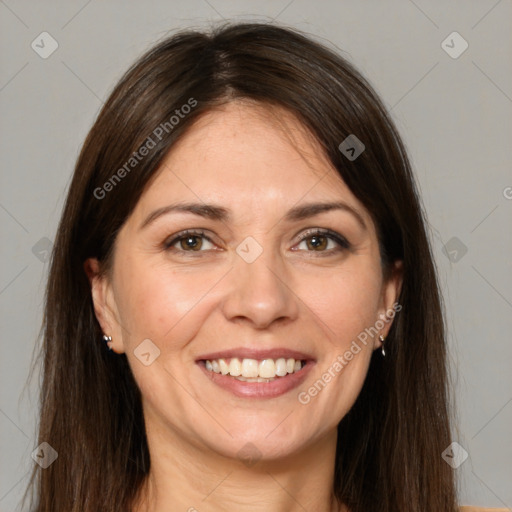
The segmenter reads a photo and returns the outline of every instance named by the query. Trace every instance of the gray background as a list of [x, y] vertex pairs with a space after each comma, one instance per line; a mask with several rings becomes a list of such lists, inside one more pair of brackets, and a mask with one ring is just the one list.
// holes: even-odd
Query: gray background
[[[282, 22], [307, 31], [330, 46], [337, 46], [367, 76], [391, 111], [408, 148], [429, 220], [430, 232], [446, 306], [450, 356], [457, 404], [458, 426], [452, 437], [470, 454], [458, 470], [462, 504], [512, 508], [512, 376], [512, 332], [511, 211], [512, 207], [511, 140], [512, 86], [511, 31], [512, 7], [510, 0], [454, 1], [316, 1], [298, 0], [252, 1], [204, 0], [136, 2], [85, 0], [38, 2], [0, 0], [1, 68], [0, 72], [1, 134], [0, 156], [2, 165], [0, 202], [1, 244], [0, 295], [2, 339], [0, 365], [0, 512], [15, 510], [25, 486], [35, 444], [38, 373], [26, 388], [33, 349], [41, 321], [43, 293], [47, 271], [46, 252], [54, 236], [70, 176], [81, 145], [107, 94], [135, 58], [170, 31], [183, 26], [201, 27], [223, 18]], [[440, 44], [455, 30], [470, 44], [458, 58], [452, 58]], [[46, 30], [58, 43], [58, 49], [44, 60], [30, 46]], [[452, 52], [461, 49], [460, 41], [447, 39]]]

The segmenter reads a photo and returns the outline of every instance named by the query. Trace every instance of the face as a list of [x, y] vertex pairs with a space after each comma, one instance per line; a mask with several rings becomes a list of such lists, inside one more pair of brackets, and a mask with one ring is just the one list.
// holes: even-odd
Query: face
[[[96, 260], [88, 261], [96, 313], [104, 332], [112, 336], [113, 350], [126, 355], [142, 394], [146, 426], [161, 431], [202, 449], [233, 458], [248, 441], [257, 447], [262, 456], [271, 459], [295, 453], [331, 434], [355, 401], [366, 377], [372, 352], [380, 346], [378, 334], [386, 335], [392, 322], [383, 320], [397, 299], [401, 280], [397, 270], [386, 283], [383, 279], [376, 229], [369, 215], [295, 118], [283, 111], [274, 116], [263, 107], [235, 101], [202, 117], [173, 148], [117, 236], [111, 274], [99, 278]], [[303, 208], [314, 203], [339, 203], [339, 208]], [[170, 207], [196, 202], [199, 207], [179, 210]]]

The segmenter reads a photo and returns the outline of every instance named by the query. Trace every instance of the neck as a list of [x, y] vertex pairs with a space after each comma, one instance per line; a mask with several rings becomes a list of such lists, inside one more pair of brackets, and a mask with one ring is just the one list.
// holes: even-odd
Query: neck
[[282, 458], [272, 460], [260, 459], [251, 464], [221, 455], [207, 448], [183, 439], [178, 431], [156, 427], [155, 423], [149, 422], [146, 429], [151, 463], [150, 472], [140, 492], [133, 512], [167, 512], [171, 509], [191, 512], [236, 510], [240, 512], [304, 512], [346, 512], [346, 508], [338, 504], [333, 494], [333, 486], [337, 431], [332, 432], [308, 446], [300, 453], [294, 453]]

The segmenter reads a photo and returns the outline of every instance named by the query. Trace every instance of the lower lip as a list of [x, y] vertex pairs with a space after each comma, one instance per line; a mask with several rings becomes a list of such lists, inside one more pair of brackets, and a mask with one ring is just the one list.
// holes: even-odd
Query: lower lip
[[211, 381], [215, 384], [239, 397], [248, 398], [274, 398], [284, 394], [299, 386], [304, 380], [315, 363], [312, 361], [307, 361], [303, 368], [297, 372], [281, 377], [276, 378], [275, 380], [267, 383], [263, 382], [249, 382], [241, 381], [231, 376], [213, 372], [206, 369], [204, 361], [199, 361], [197, 364]]

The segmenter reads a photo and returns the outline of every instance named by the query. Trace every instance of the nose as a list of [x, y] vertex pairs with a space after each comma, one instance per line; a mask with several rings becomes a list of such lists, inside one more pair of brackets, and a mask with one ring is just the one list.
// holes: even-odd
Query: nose
[[230, 273], [230, 284], [223, 306], [223, 312], [228, 320], [240, 323], [245, 321], [257, 329], [266, 329], [274, 323], [286, 323], [296, 319], [299, 311], [299, 299], [293, 291], [293, 285], [291, 275], [278, 257], [274, 257], [271, 251], [264, 250], [258, 258], [250, 264], [236, 254], [233, 269]]

